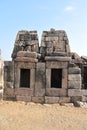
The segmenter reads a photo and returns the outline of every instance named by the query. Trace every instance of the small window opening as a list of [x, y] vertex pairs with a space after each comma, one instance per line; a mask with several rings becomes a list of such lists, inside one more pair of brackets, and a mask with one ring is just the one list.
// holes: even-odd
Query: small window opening
[[21, 69], [20, 72], [20, 87], [30, 88], [30, 69]]
[[54, 88], [62, 88], [62, 69], [51, 69], [51, 87]]

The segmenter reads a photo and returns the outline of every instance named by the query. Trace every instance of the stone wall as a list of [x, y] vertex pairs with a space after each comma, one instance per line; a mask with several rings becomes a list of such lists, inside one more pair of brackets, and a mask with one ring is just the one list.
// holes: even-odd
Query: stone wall
[[14, 62], [12, 61], [4, 61], [4, 93], [3, 98], [6, 99], [13, 100], [15, 98], [14, 91]]

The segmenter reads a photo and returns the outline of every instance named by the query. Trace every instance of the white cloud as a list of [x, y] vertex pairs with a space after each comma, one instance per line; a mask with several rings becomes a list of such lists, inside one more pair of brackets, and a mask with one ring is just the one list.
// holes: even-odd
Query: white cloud
[[67, 6], [65, 9], [65, 11], [71, 11], [75, 10], [75, 7], [73, 6]]

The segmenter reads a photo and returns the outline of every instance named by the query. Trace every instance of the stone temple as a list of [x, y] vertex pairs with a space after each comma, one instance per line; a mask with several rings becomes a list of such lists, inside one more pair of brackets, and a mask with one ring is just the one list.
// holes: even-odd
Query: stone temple
[[41, 44], [39, 47], [39, 43], [37, 31], [25, 31], [23, 30], [18, 32], [15, 42], [12, 54], [12, 61], [4, 61], [3, 63], [1, 56], [0, 57], [0, 99], [9, 100], [23, 101], [27, 102], [44, 103], [66, 103], [78, 101], [83, 101], [87, 102], [87, 56], [82, 56], [80, 57], [77, 53], [71, 52], [69, 44], [69, 41], [66, 32], [63, 30], [58, 30], [52, 29], [49, 31], [43, 31], [41, 40]]

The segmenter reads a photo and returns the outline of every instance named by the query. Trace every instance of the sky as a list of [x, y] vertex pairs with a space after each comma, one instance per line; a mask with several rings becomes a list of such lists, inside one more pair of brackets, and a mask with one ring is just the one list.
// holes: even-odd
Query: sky
[[38, 0], [0, 0], [0, 47], [2, 55], [3, 60], [11, 60], [11, 56], [13, 49], [17, 33], [21, 30], [26, 30], [30, 31], [33, 30], [37, 30], [39, 38], [39, 45], [41, 41], [41, 36], [43, 31], [49, 31], [51, 27], [57, 30], [65, 30], [68, 36], [69, 42], [71, 49], [72, 52], [75, 52], [81, 56], [82, 55], [83, 55], [87, 56], [87, 0], [42, 0], [44, 1]]

